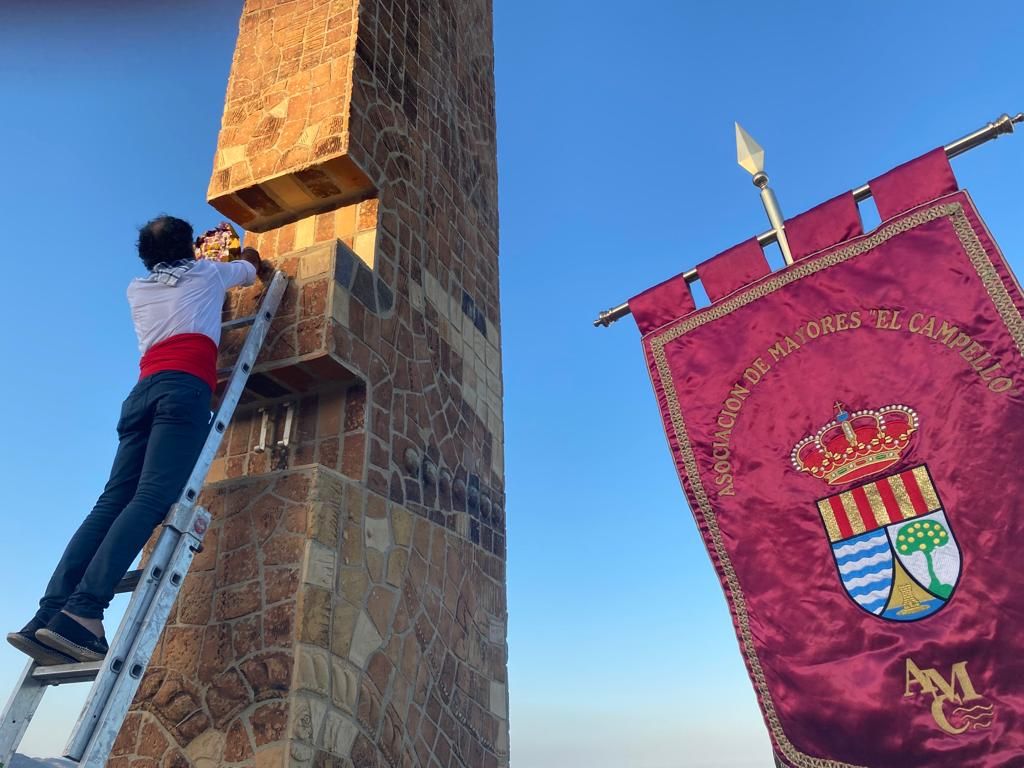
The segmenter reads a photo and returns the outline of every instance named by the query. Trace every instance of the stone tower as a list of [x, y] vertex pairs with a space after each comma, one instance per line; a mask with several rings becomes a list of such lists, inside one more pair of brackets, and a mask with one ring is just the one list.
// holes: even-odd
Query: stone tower
[[[202, 496], [214, 519], [109, 763], [122, 768], [198, 766], [495, 768], [508, 764], [503, 439], [498, 290], [496, 157], [491, 7], [488, 0], [248, 0], [244, 4], [209, 193], [212, 205], [248, 230], [246, 240], [293, 279], [251, 383], [251, 396], [236, 415]], [[233, 295], [225, 318], [252, 313], [260, 288]], [[225, 334], [221, 365], [240, 347], [244, 331]]]

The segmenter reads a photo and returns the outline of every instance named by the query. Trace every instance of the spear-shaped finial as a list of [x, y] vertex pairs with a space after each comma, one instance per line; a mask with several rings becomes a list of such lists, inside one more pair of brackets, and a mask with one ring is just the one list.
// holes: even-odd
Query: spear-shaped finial
[[752, 175], [764, 172], [764, 165], [765, 151], [737, 121], [735, 125], [738, 164]]
[[786, 264], [792, 264], [793, 260], [784, 228], [784, 218], [774, 193], [768, 185], [769, 179], [764, 170], [765, 151], [736, 121], [735, 126], [738, 164], [751, 174], [754, 185], [758, 187], [764, 207], [775, 233]]

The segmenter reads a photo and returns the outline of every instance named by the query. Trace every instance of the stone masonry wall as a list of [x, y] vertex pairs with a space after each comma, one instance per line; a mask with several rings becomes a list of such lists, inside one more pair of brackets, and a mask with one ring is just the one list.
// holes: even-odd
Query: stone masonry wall
[[358, 7], [352, 0], [249, 0], [242, 15], [213, 172], [208, 193], [215, 205], [242, 225], [260, 232], [294, 218], [294, 211], [332, 210], [340, 205], [366, 196], [373, 190], [369, 180], [346, 154], [349, 136], [348, 115], [351, 94]]
[[[505, 507], [497, 243], [497, 201], [491, 13], [487, 0], [248, 0], [244, 7], [210, 193], [212, 203], [251, 228], [246, 240], [293, 279], [254, 373], [251, 390], [225, 436], [202, 499], [215, 518], [110, 761], [117, 768], [208, 766], [315, 766], [319, 768], [496, 768], [509, 764], [505, 576]], [[232, 296], [225, 317], [251, 314], [261, 291], [259, 285]], [[234, 330], [223, 339], [221, 366], [229, 365], [245, 333]], [[317, 197], [314, 171], [326, 174], [336, 191]]]

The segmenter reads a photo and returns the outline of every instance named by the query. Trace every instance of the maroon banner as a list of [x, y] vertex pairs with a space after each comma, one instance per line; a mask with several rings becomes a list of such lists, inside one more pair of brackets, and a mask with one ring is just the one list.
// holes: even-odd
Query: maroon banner
[[[809, 257], [644, 335], [643, 346], [682, 484], [728, 601], [739, 641], [779, 762], [794, 768], [1004, 768], [1024, 765], [1024, 580], [1020, 574], [1024, 541], [1024, 302], [1021, 290], [965, 192], [955, 192], [900, 214], [871, 232]], [[914, 188], [906, 179], [889, 177], [879, 189]]]

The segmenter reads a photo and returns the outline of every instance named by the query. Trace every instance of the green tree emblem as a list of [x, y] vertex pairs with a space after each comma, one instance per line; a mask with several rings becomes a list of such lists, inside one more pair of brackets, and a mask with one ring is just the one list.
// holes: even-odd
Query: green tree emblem
[[948, 598], [952, 591], [952, 586], [940, 581], [934, 569], [932, 554], [935, 549], [949, 542], [949, 536], [947, 531], [941, 523], [934, 521], [918, 521], [904, 526], [898, 531], [897, 544], [899, 550], [902, 554], [909, 555], [919, 551], [923, 553], [926, 559], [929, 575], [931, 580], [928, 589], [935, 594], [943, 598]]

